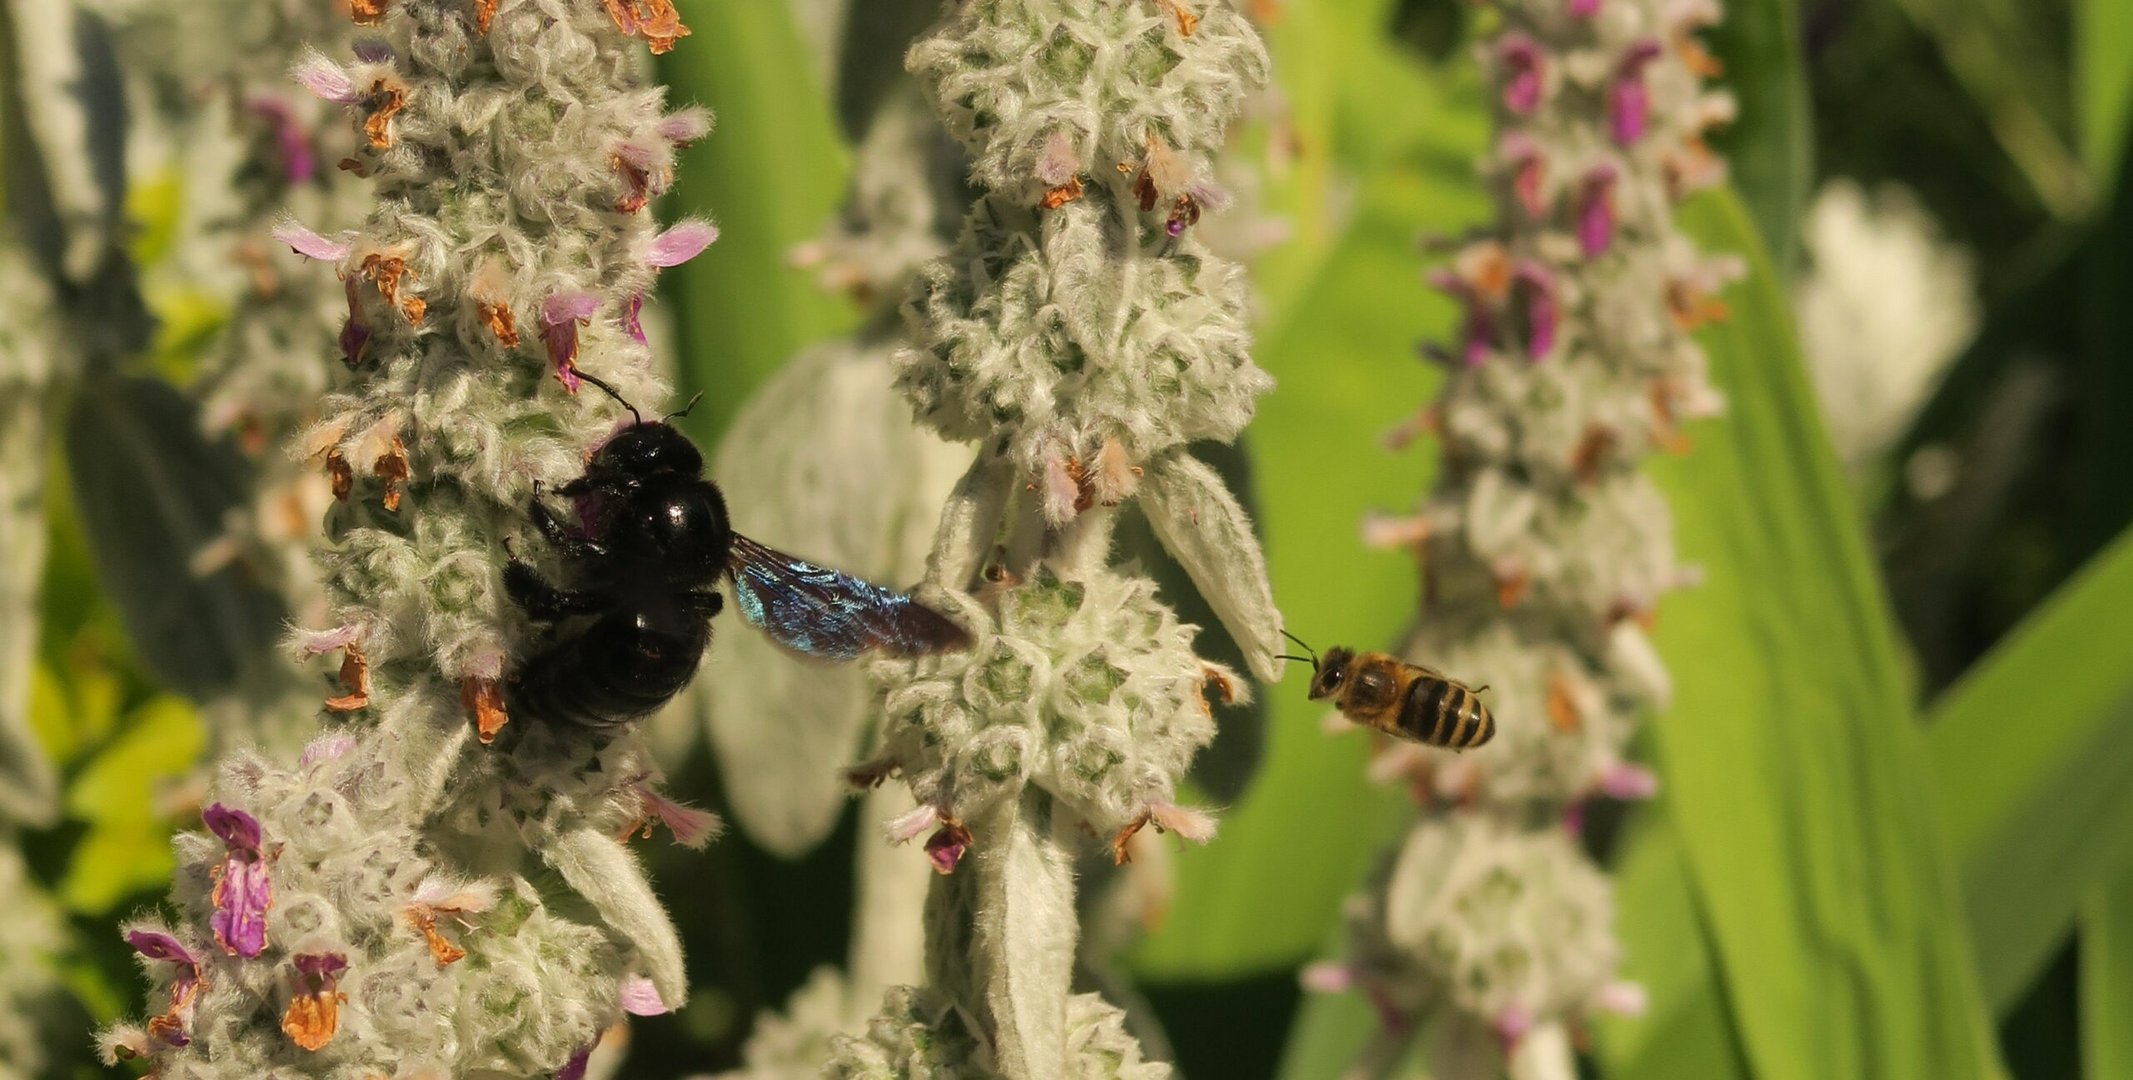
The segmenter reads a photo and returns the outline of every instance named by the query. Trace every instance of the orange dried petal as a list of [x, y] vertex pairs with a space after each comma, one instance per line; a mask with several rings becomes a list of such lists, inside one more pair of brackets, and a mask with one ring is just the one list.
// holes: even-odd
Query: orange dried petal
[[465, 950], [445, 938], [437, 929], [437, 913], [427, 908], [415, 908], [408, 912], [409, 920], [424, 936], [435, 961], [442, 967], [464, 958], [467, 954]]
[[1181, 37], [1190, 37], [1197, 27], [1200, 18], [1187, 8], [1181, 0], [1158, 0], [1159, 5], [1170, 13], [1174, 19]]
[[351, 19], [357, 25], [374, 25], [381, 21], [390, 5], [391, 0], [349, 0], [348, 7]]
[[521, 342], [520, 336], [515, 324], [515, 316], [507, 303], [500, 301], [494, 304], [477, 301], [477, 312], [483, 323], [505, 348], [517, 348]]
[[326, 456], [326, 469], [331, 492], [337, 501], [346, 502], [352, 490], [353, 482], [352, 466], [337, 448], [329, 451]]
[[1531, 575], [1528, 571], [1520, 570], [1510, 574], [1499, 576], [1496, 580], [1496, 597], [1500, 607], [1507, 610], [1516, 607], [1523, 599], [1531, 583]]
[[375, 81], [367, 97], [370, 110], [363, 123], [363, 129], [370, 146], [383, 151], [391, 145], [389, 126], [392, 118], [406, 106], [406, 91], [401, 87], [389, 85], [386, 79], [381, 78]]
[[1128, 845], [1132, 838], [1148, 824], [1150, 817], [1149, 813], [1143, 812], [1123, 826], [1114, 836], [1110, 844], [1114, 858], [1114, 865], [1124, 865], [1131, 862]]
[[482, 33], [487, 33], [490, 29], [497, 11], [499, 0], [474, 0], [475, 17], [477, 30]]
[[1565, 734], [1573, 734], [1581, 728], [1581, 718], [1571, 693], [1568, 681], [1562, 674], [1552, 674], [1548, 683], [1545, 707], [1551, 724], [1556, 730]]
[[383, 484], [382, 504], [388, 512], [397, 512], [402, 500], [403, 484], [410, 476], [410, 462], [402, 439], [396, 435], [389, 450], [378, 458], [373, 465], [373, 471]]
[[367, 706], [370, 686], [367, 661], [359, 646], [352, 642], [344, 648], [344, 657], [339, 673], [340, 681], [349, 690], [347, 694], [327, 699], [324, 704], [329, 711], [344, 712], [357, 710]]
[[1084, 183], [1079, 175], [1070, 178], [1064, 183], [1047, 190], [1041, 201], [1042, 209], [1053, 210], [1082, 197], [1084, 193]]
[[1615, 442], [1615, 432], [1610, 428], [1596, 424], [1589, 427], [1573, 452], [1571, 467], [1578, 480], [1588, 484], [1596, 480], [1601, 464]]
[[325, 991], [312, 994], [301, 994], [293, 998], [282, 1021], [282, 1030], [299, 1046], [308, 1051], [318, 1051], [331, 1040], [337, 1029], [339, 1004], [346, 1000], [346, 994], [336, 991]]
[[484, 744], [490, 744], [508, 720], [500, 685], [496, 680], [468, 677], [461, 681], [461, 698], [463, 707], [473, 714], [480, 740]]

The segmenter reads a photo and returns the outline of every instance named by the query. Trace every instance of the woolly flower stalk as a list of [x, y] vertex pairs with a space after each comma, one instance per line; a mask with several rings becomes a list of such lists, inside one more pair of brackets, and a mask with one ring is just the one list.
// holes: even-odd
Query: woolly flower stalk
[[1489, 1051], [1440, 1061], [1445, 1076], [1493, 1074], [1505, 1056], [1520, 1075], [1570, 1075], [1564, 1034], [1592, 1011], [1635, 1000], [1617, 978], [1609, 884], [1574, 842], [1585, 799], [1649, 797], [1654, 779], [1624, 756], [1638, 717], [1666, 703], [1670, 682], [1647, 634], [1661, 595], [1694, 579], [1675, 559], [1667, 504], [1638, 466], [1652, 452], [1685, 450], [1681, 423], [1719, 411], [1692, 329], [1725, 313], [1715, 294], [1740, 271], [1735, 260], [1704, 257], [1672, 222], [1675, 203], [1723, 179], [1723, 165], [1702, 141], [1707, 128], [1732, 116], [1732, 99], [1702, 86], [1718, 69], [1695, 36], [1718, 19], [1716, 5], [1696, 0], [1501, 0], [1501, 30], [1481, 47], [1499, 134], [1483, 170], [1497, 199], [1498, 218], [1431, 279], [1465, 308], [1455, 343], [1435, 352], [1450, 373], [1422, 426], [1440, 436], [1445, 452], [1437, 488], [1413, 518], [1371, 522], [1365, 537], [1417, 547], [1425, 569], [1424, 611], [1405, 654], [1490, 691], [1499, 733], [1492, 744], [1458, 758], [1408, 745], [1379, 756], [1374, 772], [1413, 783], [1426, 806], [1356, 911], [1352, 958], [1319, 980], [1368, 992], [1387, 1020], [1369, 1059], [1383, 1061], [1427, 1018], [1449, 1026], [1439, 1045]]
[[1214, 729], [1206, 694], [1239, 695], [1240, 679], [1194, 655], [1191, 635], [1137, 571], [1109, 565], [1110, 531], [1123, 501], [1136, 498], [1162, 541], [1192, 575], [1262, 678], [1275, 677], [1279, 620], [1248, 519], [1217, 476], [1185, 451], [1192, 439], [1234, 439], [1271, 380], [1249, 361], [1245, 282], [1238, 267], [1207, 254], [1191, 226], [1224, 199], [1208, 167], [1244, 97], [1265, 80], [1267, 59], [1255, 32], [1229, 4], [1150, 0], [1094, 5], [1042, 0], [966, 3], [908, 53], [907, 64], [970, 159], [980, 194], [950, 255], [921, 269], [906, 307], [915, 345], [897, 357], [898, 382], [924, 424], [980, 449], [943, 511], [922, 594], [974, 630], [970, 652], [876, 666], [885, 717], [879, 756], [854, 771], [864, 781], [900, 774], [919, 805], [889, 826], [893, 839], [919, 840], [940, 873], [927, 904], [928, 986], [894, 992], [865, 1036], [840, 1040], [831, 1073], [841, 1076], [906, 1075], [923, 1064], [944, 1075], [1115, 1076], [1149, 1073], [1108, 1003], [1069, 995], [1076, 935], [1071, 855], [1083, 829], [1111, 837], [1115, 852], [1146, 825], [1205, 841], [1213, 819], [1176, 803], [1175, 784]]
[[662, 113], [660, 90], [639, 84], [633, 34], [662, 49], [686, 32], [663, 3], [584, 0], [399, 0], [355, 4], [359, 33], [350, 59], [314, 55], [297, 66], [297, 81], [346, 113], [361, 141], [347, 168], [373, 180], [378, 202], [360, 229], [329, 235], [285, 221], [275, 237], [339, 273], [347, 315], [337, 339], [351, 386], [326, 398], [297, 452], [324, 469], [336, 499], [326, 526], [327, 628], [292, 634], [292, 652], [338, 658], [338, 688], [323, 706], [336, 722], [292, 765], [241, 752], [222, 761], [199, 832], [179, 837], [174, 921], [138, 925], [128, 935], [158, 984], [154, 1017], [104, 1033], [107, 1058], [148, 1056], [171, 1077], [581, 1074], [592, 1046], [624, 1013], [672, 1010], [686, 993], [677, 935], [623, 839], [648, 822], [666, 823], [683, 843], [707, 839], [708, 817], [664, 798], [638, 732], [603, 738], [510, 721], [502, 688], [514, 660], [532, 653], [532, 629], [499, 587], [508, 540], [531, 559], [546, 553], [524, 510], [537, 485], [565, 484], [623, 417], [615, 402], [573, 393], [583, 371], [646, 403], [660, 397], [636, 317], [658, 269], [701, 251], [713, 230], [687, 221], [661, 233], [642, 209], [670, 180], [674, 142], [705, 134], [702, 112]]

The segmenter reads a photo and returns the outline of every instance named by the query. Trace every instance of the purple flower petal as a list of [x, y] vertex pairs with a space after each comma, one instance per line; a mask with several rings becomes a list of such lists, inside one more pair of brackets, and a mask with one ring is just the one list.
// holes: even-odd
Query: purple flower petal
[[1553, 353], [1562, 313], [1554, 274], [1544, 265], [1531, 261], [1520, 261], [1513, 270], [1514, 295], [1523, 307], [1526, 318], [1528, 358], [1536, 363]]
[[640, 346], [649, 344], [641, 323], [641, 312], [645, 297], [641, 292], [632, 295], [625, 307], [622, 322], [624, 329]]
[[685, 145], [706, 136], [712, 128], [712, 114], [701, 106], [692, 106], [677, 111], [664, 117], [655, 129], [658, 135], [672, 143]]
[[582, 1080], [586, 1074], [588, 1061], [595, 1046], [587, 1046], [577, 1051], [555, 1075], [554, 1080]]
[[967, 828], [950, 819], [925, 842], [925, 849], [937, 873], [944, 875], [953, 873], [972, 841], [972, 835]]
[[1469, 300], [1462, 332], [1463, 347], [1461, 353], [1461, 359], [1467, 368], [1477, 368], [1484, 364], [1495, 347], [1496, 331], [1495, 319], [1482, 302], [1477, 298]]
[[295, 81], [320, 98], [336, 104], [354, 105], [360, 98], [355, 83], [345, 68], [314, 49], [307, 48], [289, 73]]
[[1612, 138], [1619, 146], [1628, 147], [1642, 139], [1648, 127], [1651, 105], [1650, 93], [1643, 76], [1643, 69], [1661, 53], [1661, 46], [1657, 41], [1646, 39], [1631, 45], [1625, 52], [1619, 64], [1616, 76], [1608, 90], [1609, 125]]
[[337, 731], [322, 736], [307, 744], [300, 756], [300, 767], [309, 768], [321, 762], [337, 760], [353, 748], [356, 742], [355, 736], [345, 731]]
[[387, 63], [394, 59], [395, 55], [388, 42], [377, 38], [364, 38], [353, 42], [352, 51], [357, 58], [365, 63], [378, 64]]
[[1587, 258], [1594, 258], [1606, 252], [1611, 246], [1617, 222], [1612, 191], [1619, 174], [1613, 166], [1602, 164], [1588, 173], [1581, 185], [1577, 218], [1577, 233], [1581, 250]]
[[678, 265], [696, 256], [717, 239], [720, 233], [714, 224], [699, 219], [684, 219], [661, 233], [652, 240], [645, 254], [645, 262], [652, 267], [666, 268]]
[[1544, 88], [1542, 65], [1543, 55], [1541, 48], [1532, 38], [1522, 33], [1512, 32], [1501, 39], [1497, 49], [1497, 60], [1505, 68], [1506, 78], [1502, 98], [1507, 109], [1519, 116], [1529, 115], [1539, 106]]
[[299, 954], [291, 961], [300, 974], [314, 978], [329, 986], [349, 967], [345, 955], [338, 953]]
[[293, 218], [282, 218], [271, 228], [270, 235], [288, 246], [299, 255], [322, 262], [338, 262], [348, 256], [353, 250], [352, 234], [344, 234], [342, 239], [329, 239]]
[[630, 976], [623, 981], [620, 991], [620, 1003], [627, 1013], [639, 1016], [650, 1016], [663, 1015], [672, 1011], [662, 1000], [650, 980], [641, 976]]
[[568, 292], [551, 295], [544, 303], [542, 313], [542, 336], [556, 377], [570, 392], [575, 393], [581, 384], [575, 365], [578, 348], [578, 328], [580, 321], [587, 319], [598, 309], [599, 297], [589, 293]]
[[256, 957], [264, 949], [266, 940], [266, 915], [271, 905], [272, 891], [266, 862], [234, 852], [222, 865], [222, 872], [213, 892], [214, 913], [210, 919], [210, 926], [218, 943], [229, 953], [243, 957]]
[[351, 368], [359, 366], [365, 358], [372, 335], [362, 318], [361, 306], [357, 291], [358, 277], [350, 276], [344, 282], [349, 314], [338, 337], [338, 344], [346, 364]]
[[125, 940], [141, 954], [149, 959], [176, 963], [188, 966], [197, 966], [197, 960], [176, 937], [165, 932], [152, 930], [133, 930], [125, 934]]
[[257, 819], [247, 813], [216, 801], [202, 811], [203, 821], [209, 830], [229, 847], [233, 853], [241, 852], [254, 856], [261, 854], [262, 833]]
[[1569, 0], [1568, 9], [1570, 15], [1575, 18], [1588, 19], [1594, 16], [1598, 13], [1602, 0]]
[[249, 112], [266, 120], [272, 129], [286, 182], [293, 185], [308, 183], [316, 176], [317, 163], [308, 134], [285, 103], [276, 99], [262, 97], [253, 99], [246, 104]]
[[1602, 775], [1600, 783], [1601, 790], [1611, 798], [1624, 801], [1639, 801], [1654, 798], [1658, 789], [1658, 777], [1649, 770], [1630, 763], [1617, 763]]

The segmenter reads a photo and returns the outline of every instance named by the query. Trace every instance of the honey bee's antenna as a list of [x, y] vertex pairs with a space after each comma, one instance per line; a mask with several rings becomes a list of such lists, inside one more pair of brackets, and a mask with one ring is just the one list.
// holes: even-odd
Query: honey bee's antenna
[[631, 413], [635, 422], [640, 425], [644, 423], [642, 417], [637, 408], [624, 398], [610, 385], [601, 379], [582, 371], [577, 371], [578, 377], [600, 389], [619, 403]]
[[[1316, 670], [1320, 665], [1320, 661], [1315, 650], [1284, 628], [1280, 628], [1280, 632], [1305, 650], [1310, 654], [1308, 661]], [[1277, 658], [1304, 660], [1304, 657], [1286, 656], [1277, 656]]]
[[703, 392], [699, 390], [682, 409], [668, 414], [663, 418], [663, 422], [684, 417], [689, 414], [703, 397]]

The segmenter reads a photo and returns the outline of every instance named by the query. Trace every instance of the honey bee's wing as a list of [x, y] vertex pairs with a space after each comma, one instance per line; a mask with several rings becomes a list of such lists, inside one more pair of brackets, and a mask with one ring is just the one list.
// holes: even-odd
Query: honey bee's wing
[[744, 619], [784, 647], [807, 656], [850, 661], [872, 648], [893, 656], [913, 656], [965, 648], [971, 644], [967, 631], [911, 597], [834, 570], [815, 565], [735, 534], [728, 568], [737, 605]]

